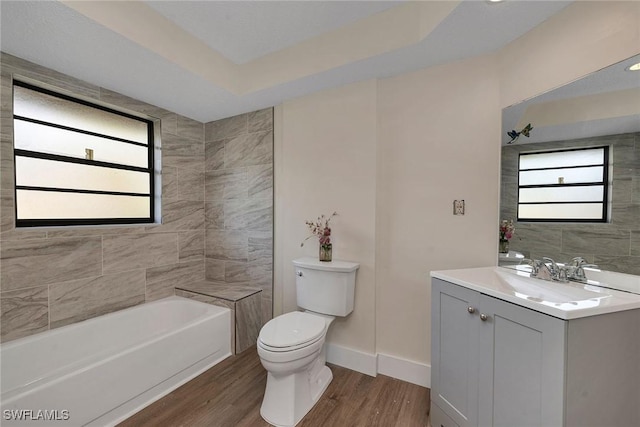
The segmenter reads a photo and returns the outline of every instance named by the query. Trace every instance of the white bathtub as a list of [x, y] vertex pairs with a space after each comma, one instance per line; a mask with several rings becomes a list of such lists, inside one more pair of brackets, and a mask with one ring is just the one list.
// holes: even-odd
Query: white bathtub
[[[231, 317], [229, 309], [174, 296], [5, 343], [0, 346], [1, 381], [0, 422], [2, 426], [52, 425], [71, 426], [97, 426], [114, 425], [231, 355], [230, 346], [230, 327]], [[46, 423], [45, 419], [59, 420]], [[20, 422], [11, 418], [22, 417]]]

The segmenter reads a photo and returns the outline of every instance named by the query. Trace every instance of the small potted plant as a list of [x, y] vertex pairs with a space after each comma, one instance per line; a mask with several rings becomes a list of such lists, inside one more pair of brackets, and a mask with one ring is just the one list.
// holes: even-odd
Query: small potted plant
[[319, 241], [319, 260], [325, 262], [331, 262], [332, 256], [331, 229], [329, 225], [331, 218], [337, 215], [337, 212], [335, 212], [326, 218], [325, 215], [321, 215], [315, 222], [309, 221], [305, 222], [311, 233], [301, 244], [301, 248], [307, 240], [315, 236]]
[[515, 228], [513, 220], [502, 219], [500, 223], [499, 232], [499, 253], [509, 253], [509, 241], [513, 236], [515, 232]]

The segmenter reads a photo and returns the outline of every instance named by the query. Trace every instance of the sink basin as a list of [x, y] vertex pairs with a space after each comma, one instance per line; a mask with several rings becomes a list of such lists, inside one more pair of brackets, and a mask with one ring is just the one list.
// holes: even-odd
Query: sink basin
[[506, 292], [512, 292], [516, 297], [536, 302], [541, 304], [569, 310], [581, 308], [595, 307], [601, 304], [603, 299], [611, 298], [609, 294], [603, 293], [601, 289], [591, 289], [579, 284], [550, 282], [530, 277], [529, 273], [521, 271], [507, 272], [497, 271], [496, 274], [499, 279], [499, 283], [503, 286]]

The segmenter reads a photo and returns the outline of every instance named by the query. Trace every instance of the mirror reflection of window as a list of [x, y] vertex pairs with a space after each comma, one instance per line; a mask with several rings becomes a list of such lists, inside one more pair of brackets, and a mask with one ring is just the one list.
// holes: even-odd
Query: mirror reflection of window
[[608, 147], [587, 148], [530, 153], [522, 152], [519, 157], [518, 214], [518, 221], [570, 221], [607, 222], [608, 160]]

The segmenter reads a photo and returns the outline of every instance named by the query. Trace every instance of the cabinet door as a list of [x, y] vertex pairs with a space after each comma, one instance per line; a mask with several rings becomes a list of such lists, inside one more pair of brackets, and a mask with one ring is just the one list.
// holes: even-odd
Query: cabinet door
[[479, 425], [496, 427], [559, 426], [563, 425], [563, 408], [566, 322], [556, 318], [484, 295], [480, 299], [481, 317], [487, 319], [480, 322], [479, 397]]
[[480, 326], [478, 311], [479, 293], [435, 278], [432, 281], [432, 380], [431, 399], [453, 420], [460, 426], [477, 426], [478, 356], [478, 334]]

